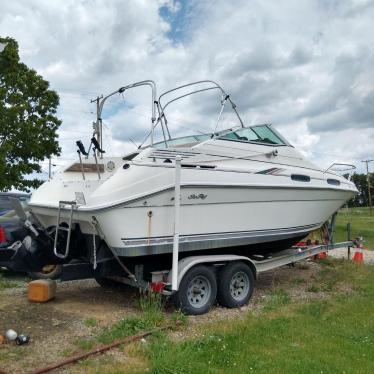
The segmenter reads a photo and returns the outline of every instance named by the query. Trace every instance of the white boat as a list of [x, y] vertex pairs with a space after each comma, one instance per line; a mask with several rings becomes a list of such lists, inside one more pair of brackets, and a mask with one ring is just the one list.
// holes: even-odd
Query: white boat
[[[107, 252], [131, 262], [136, 258], [147, 256], [151, 263], [157, 255], [171, 256], [174, 230], [174, 195], [177, 159], [181, 158], [180, 188], [179, 247], [181, 255], [198, 251], [244, 253], [249, 254], [280, 251], [289, 248], [312, 231], [319, 228], [343, 205], [358, 192], [352, 182], [329, 169], [325, 170], [308, 161], [279, 133], [269, 124], [246, 126], [241, 119], [232, 100], [219, 85], [211, 81], [201, 81], [166, 92], [157, 99], [155, 84], [151, 81], [143, 81], [121, 88], [100, 100], [92, 150], [88, 154], [79, 142], [79, 158], [58, 172], [33, 193], [29, 206], [33, 215], [54, 241], [55, 254], [62, 259], [85, 257], [96, 263], [100, 251], [104, 246]], [[102, 129], [101, 120], [104, 104], [109, 97], [143, 85], [149, 86], [152, 91], [152, 122], [147, 146], [141, 146], [136, 152], [120, 157], [111, 157], [102, 151]], [[177, 99], [210, 90], [217, 90], [222, 93], [221, 108], [215, 127], [210, 133], [173, 138], [168, 130], [173, 128], [166, 120], [165, 109]], [[238, 124], [228, 129], [219, 129], [220, 118], [225, 106], [230, 106], [237, 116]], [[159, 128], [163, 141], [155, 142], [155, 132]], [[163, 105], [162, 100], [171, 95], [171, 99]], [[178, 96], [178, 89], [184, 89], [183, 94]]]

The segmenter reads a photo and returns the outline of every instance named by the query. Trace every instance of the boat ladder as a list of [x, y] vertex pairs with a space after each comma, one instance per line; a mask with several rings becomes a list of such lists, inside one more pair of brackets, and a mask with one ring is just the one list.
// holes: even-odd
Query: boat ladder
[[[56, 229], [54, 241], [54, 253], [56, 257], [63, 259], [67, 258], [69, 254], [70, 242], [71, 237], [72, 223], [74, 211], [77, 207], [77, 201], [59, 201], [59, 206], [57, 220], [56, 225]], [[57, 249], [58, 239], [60, 230], [67, 232], [66, 245], [64, 253], [59, 253]], [[61, 210], [66, 207], [70, 207], [69, 218], [67, 226], [60, 226], [61, 216]]]

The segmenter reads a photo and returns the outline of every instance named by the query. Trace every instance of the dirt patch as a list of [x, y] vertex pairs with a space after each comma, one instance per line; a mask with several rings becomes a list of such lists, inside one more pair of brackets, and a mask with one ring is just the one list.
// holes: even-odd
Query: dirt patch
[[[12, 328], [18, 332], [30, 334], [31, 338], [30, 344], [20, 347], [8, 344], [0, 348], [0, 367], [10, 373], [24, 373], [34, 369], [60, 360], [73, 352], [79, 351], [78, 340], [93, 337], [104, 327], [111, 325], [117, 320], [139, 313], [136, 304], [138, 293], [135, 289], [106, 290], [97, 285], [95, 281], [77, 281], [58, 284], [56, 298], [52, 301], [42, 304], [31, 303], [27, 301], [25, 284], [22, 288], [7, 289], [0, 292], [0, 332], [4, 333], [7, 329]], [[174, 339], [184, 339], [188, 337], [197, 336], [201, 333], [199, 327], [203, 324], [215, 321], [241, 318], [250, 310], [260, 309], [266, 303], [272, 292], [276, 289], [282, 288], [293, 298], [303, 299], [323, 297], [323, 293], [306, 291], [308, 287], [314, 280], [316, 275], [320, 269], [320, 264], [309, 262], [281, 268], [261, 274], [258, 279], [253, 297], [249, 305], [238, 309], [226, 309], [217, 305], [206, 315], [193, 317], [189, 317], [189, 329], [176, 331], [171, 334]], [[120, 362], [126, 357], [121, 348], [103, 356], [101, 360], [105, 361], [107, 357]], [[83, 364], [65, 369], [61, 373], [79, 372], [84, 373], [87, 368]], [[172, 313], [173, 307], [167, 307], [166, 313]]]
[[[134, 289], [127, 289], [119, 291], [104, 290], [93, 281], [77, 281], [58, 284], [57, 295], [55, 299], [47, 303], [40, 304], [36, 303], [31, 303], [27, 300], [26, 287], [5, 290], [0, 293], [0, 332], [4, 334], [7, 329], [11, 328], [20, 333], [30, 334], [31, 340], [27, 346], [20, 347], [8, 344], [0, 348], [0, 367], [12, 373], [22, 373], [30, 369], [45, 365], [62, 358], [72, 351], [76, 351], [79, 347], [74, 343], [81, 338], [88, 338], [101, 328], [112, 324], [117, 320], [136, 313], [138, 309], [134, 307], [138, 292]], [[94, 326], [89, 326], [88, 320], [95, 321]]]

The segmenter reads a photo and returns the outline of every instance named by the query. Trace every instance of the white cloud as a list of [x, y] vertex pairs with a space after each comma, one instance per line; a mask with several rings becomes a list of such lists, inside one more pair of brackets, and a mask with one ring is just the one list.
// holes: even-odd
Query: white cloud
[[[161, 91], [192, 80], [213, 79], [222, 84], [232, 96], [247, 124], [270, 122], [288, 137], [293, 144], [318, 163], [326, 164], [332, 161], [358, 162], [361, 158], [373, 156], [374, 100], [374, 27], [372, 21], [374, 14], [374, 1], [335, 1], [291, 0], [280, 2], [265, 2], [256, 0], [220, 1], [183, 1], [161, 0], [105, 1], [20, 0], [2, 4], [0, 19], [0, 35], [15, 37], [19, 43], [22, 60], [42, 74], [61, 95], [60, 115], [63, 120], [60, 136], [64, 157], [74, 157], [76, 139], [88, 140], [92, 130], [94, 105], [88, 101], [101, 93], [108, 93], [121, 86], [138, 80], [155, 79]], [[104, 120], [108, 128], [104, 139], [112, 150], [119, 153], [133, 147], [128, 141], [123, 147], [120, 142], [130, 137], [137, 141], [148, 129], [149, 91], [138, 89], [129, 94], [125, 94], [126, 106], [115, 112], [110, 109]], [[184, 100], [185, 105], [170, 107], [170, 127], [180, 134], [195, 123], [199, 129], [210, 129], [216, 117], [217, 104], [209, 97]]]

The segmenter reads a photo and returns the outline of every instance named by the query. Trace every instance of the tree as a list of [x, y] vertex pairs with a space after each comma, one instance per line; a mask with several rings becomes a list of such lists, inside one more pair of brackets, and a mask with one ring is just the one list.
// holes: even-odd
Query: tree
[[49, 83], [45, 80], [34, 70], [29, 68], [19, 60], [18, 44], [13, 38], [0, 38], [0, 46], [3, 44], [3, 50], [0, 49], [0, 191], [6, 191], [12, 188], [25, 191], [40, 185], [40, 180], [29, 175], [42, 171], [40, 162], [49, 157], [60, 154], [60, 149], [58, 143], [58, 136], [56, 132], [61, 122], [56, 116], [57, 108], [59, 104], [59, 95], [54, 91], [49, 89]]
[[[366, 174], [360, 174], [354, 173], [351, 180], [356, 186], [358, 190], [358, 194], [348, 202], [348, 206], [351, 207], [361, 207], [368, 206], [369, 204], [368, 189], [367, 178]], [[374, 175], [370, 173], [370, 178], [371, 184], [373, 187], [374, 183]], [[372, 201], [374, 197], [374, 196], [372, 196]]]

